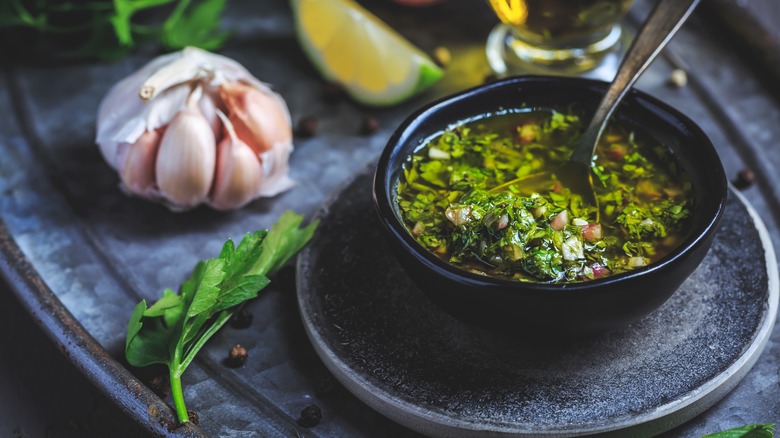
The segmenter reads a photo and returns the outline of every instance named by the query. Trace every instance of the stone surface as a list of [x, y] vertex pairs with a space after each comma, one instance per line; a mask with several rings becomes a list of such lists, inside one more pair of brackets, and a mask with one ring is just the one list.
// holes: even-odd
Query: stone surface
[[[732, 194], [713, 246], [702, 264], [665, 305], [644, 319], [624, 329], [585, 339], [532, 345], [534, 333], [492, 333], [467, 326], [438, 309], [412, 283], [389, 251], [379, 220], [364, 213], [372, 209], [370, 168], [323, 207], [320, 232], [299, 258], [298, 291], [304, 324], [323, 360], [356, 395], [376, 409], [417, 430], [439, 436], [492, 436], [493, 432], [529, 436], [543, 432], [556, 436], [631, 428], [632, 434], [647, 435], [663, 432], [707, 408], [736, 384], [731, 376], [744, 375], [760, 353], [777, 310], [777, 271], [773, 265], [774, 284], [769, 283], [764, 246], [772, 243], [762, 240], [745, 206]], [[720, 393], [714, 401], [699, 403], [707, 393]]]

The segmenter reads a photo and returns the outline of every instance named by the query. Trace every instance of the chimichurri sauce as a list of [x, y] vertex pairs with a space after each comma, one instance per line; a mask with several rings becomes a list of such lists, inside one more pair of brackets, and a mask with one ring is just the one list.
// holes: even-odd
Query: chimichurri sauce
[[584, 127], [578, 115], [552, 111], [535, 110], [488, 117], [447, 130], [418, 149], [404, 165], [404, 176], [399, 183], [397, 201], [408, 230], [421, 245], [442, 259], [458, 267], [480, 274], [523, 281], [560, 282], [585, 281], [623, 272], [650, 264], [672, 251], [689, 233], [692, 192], [690, 181], [662, 145], [635, 138], [634, 133], [614, 124], [608, 127], [597, 148], [594, 184], [600, 210], [597, 215], [595, 206], [583, 205], [581, 197], [562, 185], [552, 173], [570, 154]]

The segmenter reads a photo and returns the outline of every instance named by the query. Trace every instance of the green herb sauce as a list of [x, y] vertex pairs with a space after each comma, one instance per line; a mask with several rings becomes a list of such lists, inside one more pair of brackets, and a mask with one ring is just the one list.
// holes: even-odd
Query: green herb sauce
[[636, 139], [634, 133], [614, 125], [609, 126], [598, 145], [594, 184], [600, 210], [597, 215], [596, 206], [583, 205], [580, 196], [562, 185], [552, 172], [566, 160], [584, 128], [579, 116], [553, 111], [536, 110], [488, 117], [443, 132], [416, 151], [404, 165], [404, 175], [397, 188], [397, 202], [408, 230], [422, 246], [451, 264], [479, 274], [523, 281], [564, 282], [584, 281], [623, 272], [649, 264], [668, 254], [688, 235], [692, 197], [691, 183], [663, 146]]

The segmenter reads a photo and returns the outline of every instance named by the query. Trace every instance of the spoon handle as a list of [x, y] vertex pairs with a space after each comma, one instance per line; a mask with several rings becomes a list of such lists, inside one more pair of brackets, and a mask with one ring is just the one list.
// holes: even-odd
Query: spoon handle
[[651, 13], [638, 33], [623, 60], [610, 87], [602, 99], [591, 122], [571, 156], [570, 161], [575, 161], [590, 166], [595, 150], [597, 142], [603, 132], [609, 118], [624, 96], [687, 19], [700, 0], [659, 0], [655, 8]]

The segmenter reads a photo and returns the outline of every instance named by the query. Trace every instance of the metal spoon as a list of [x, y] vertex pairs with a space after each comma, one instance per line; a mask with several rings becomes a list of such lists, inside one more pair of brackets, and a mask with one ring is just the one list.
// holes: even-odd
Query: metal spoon
[[628, 91], [685, 22], [700, 0], [659, 0], [657, 4], [634, 39], [619, 68], [614, 79], [600, 103], [589, 125], [575, 147], [569, 159], [557, 173], [558, 179], [573, 191], [581, 194], [584, 203], [598, 206], [593, 188], [591, 167], [598, 142], [607, 124], [609, 118]]
[[530, 181], [536, 184], [541, 179], [550, 179], [553, 173], [562, 184], [573, 192], [581, 195], [584, 204], [595, 206], [598, 221], [598, 204], [593, 187], [591, 167], [597, 145], [610, 117], [622, 99], [641, 75], [671, 39], [687, 19], [700, 0], [659, 0], [655, 7], [636, 36], [616, 74], [615, 78], [602, 99], [589, 125], [576, 145], [570, 158], [554, 171], [521, 177], [503, 184], [491, 190], [491, 192], [499, 191], [513, 185], [520, 188]]

